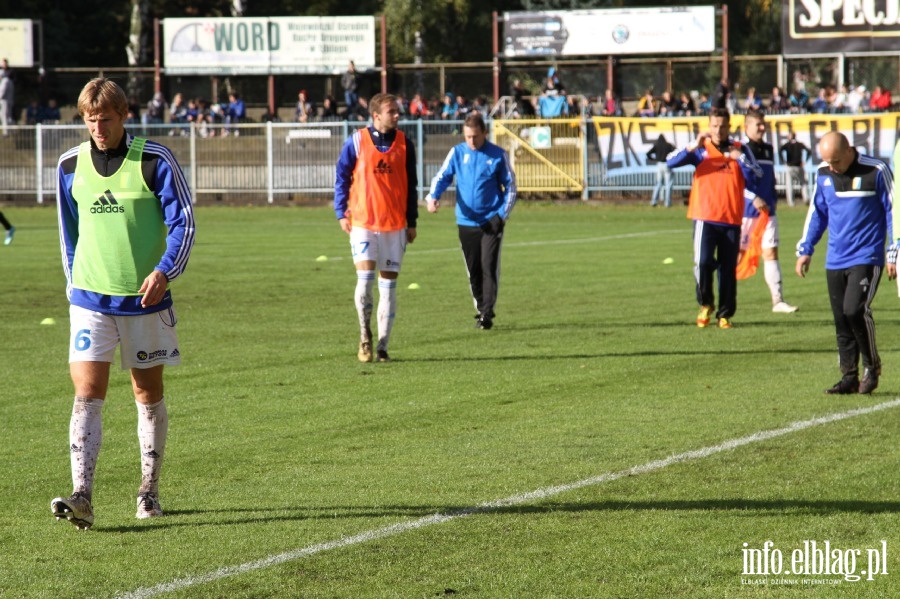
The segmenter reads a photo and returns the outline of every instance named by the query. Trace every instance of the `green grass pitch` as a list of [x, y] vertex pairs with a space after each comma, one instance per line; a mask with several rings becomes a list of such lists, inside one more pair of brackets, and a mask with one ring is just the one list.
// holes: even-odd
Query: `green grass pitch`
[[[793, 247], [801, 232], [805, 209], [783, 207], [780, 213], [785, 298], [801, 307], [796, 314], [773, 314], [761, 272], [739, 286], [734, 330], [697, 329], [691, 260], [691, 227], [680, 207], [519, 204], [507, 228], [495, 329], [476, 331], [451, 208], [420, 216], [417, 241], [409, 247], [399, 282], [398, 308], [389, 364], [359, 364], [349, 244], [329, 208], [198, 206], [196, 246], [186, 274], [173, 284], [184, 363], [166, 373], [170, 431], [160, 491], [165, 518], [137, 521], [134, 516], [139, 470], [135, 409], [126, 372], [113, 368], [94, 498], [96, 524], [86, 534], [50, 516], [49, 499], [70, 492], [68, 428], [72, 397], [67, 365], [68, 316], [53, 207], [3, 209], [18, 229], [14, 244], [0, 248], [0, 303], [3, 348], [0, 368], [0, 597], [342, 598], [569, 598], [900, 597], [900, 405], [808, 426], [766, 440], [752, 435], [894, 401], [900, 391], [900, 305], [895, 284], [884, 279], [874, 306], [884, 373], [875, 395], [828, 397], [822, 392], [840, 377], [824, 277], [824, 240], [805, 281], [794, 275]], [[867, 568], [867, 550], [887, 548], [879, 574], [854, 582], [843, 575], [783, 574], [808, 541], [829, 542], [839, 569], [859, 550], [855, 573]], [[771, 541], [766, 565], [783, 556], [782, 574], [747, 574], [744, 562]], [[659, 462], [708, 447], [709, 455]], [[746, 437], [754, 440], [730, 449], [722, 444]]]

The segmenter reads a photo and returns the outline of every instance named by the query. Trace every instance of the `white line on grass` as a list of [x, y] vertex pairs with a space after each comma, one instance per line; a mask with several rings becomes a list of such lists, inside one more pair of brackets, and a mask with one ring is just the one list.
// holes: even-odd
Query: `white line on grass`
[[732, 449], [782, 436], [809, 428], [890, 409], [900, 406], [900, 398], [880, 404], [797, 422], [782, 428], [759, 432], [743, 437], [726, 441], [720, 444], [682, 453], [616, 472], [603, 474], [572, 483], [548, 487], [513, 496], [484, 503], [445, 514], [437, 514], [368, 531], [352, 536], [308, 546], [239, 565], [227, 567], [205, 574], [177, 579], [170, 582], [117, 595], [120, 599], [143, 599], [253, 571], [259, 570], [327, 551], [380, 539], [476, 514], [489, 513], [500, 508], [524, 504], [548, 498], [559, 494], [632, 476], [653, 472], [676, 464], [700, 459]]
[[[611, 241], [633, 238], [653, 236], [663, 234], [686, 233], [688, 229], [675, 229], [669, 230], [649, 231], [607, 236], [584, 238], [519, 242], [504, 243], [504, 248], [558, 245], [577, 244]], [[445, 248], [415, 251], [416, 255], [453, 252], [459, 252], [459, 247]], [[345, 260], [347, 256], [338, 256], [334, 257], [329, 257], [327, 261], [338, 261]]]

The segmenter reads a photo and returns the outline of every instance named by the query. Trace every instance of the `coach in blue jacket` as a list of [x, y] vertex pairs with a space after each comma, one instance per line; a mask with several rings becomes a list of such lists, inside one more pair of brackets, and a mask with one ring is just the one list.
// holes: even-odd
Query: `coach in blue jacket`
[[[803, 278], [807, 274], [816, 243], [828, 232], [827, 252], [825, 260], [826, 280], [834, 318], [842, 379], [825, 392], [829, 394], [870, 393], [878, 386], [881, 364], [875, 341], [875, 327], [871, 307], [886, 262], [885, 240], [892, 242], [887, 257], [887, 272], [890, 280], [896, 278], [897, 247], [892, 226], [892, 196], [893, 176], [887, 165], [880, 160], [860, 154], [841, 132], [831, 131], [823, 136], [819, 144], [819, 154], [823, 160], [816, 174], [815, 193], [808, 212], [802, 236], [797, 245], [796, 273]], [[859, 378], [859, 358], [864, 366], [863, 378]]]
[[456, 176], [456, 215], [460, 241], [468, 273], [470, 286], [476, 309], [476, 329], [492, 329], [499, 282], [500, 252], [505, 224], [516, 201], [516, 181], [506, 151], [487, 140], [486, 126], [481, 113], [471, 113], [466, 118], [463, 129], [466, 141], [453, 147], [432, 181], [429, 195], [426, 199], [429, 212], [436, 213], [440, 205], [440, 198]]

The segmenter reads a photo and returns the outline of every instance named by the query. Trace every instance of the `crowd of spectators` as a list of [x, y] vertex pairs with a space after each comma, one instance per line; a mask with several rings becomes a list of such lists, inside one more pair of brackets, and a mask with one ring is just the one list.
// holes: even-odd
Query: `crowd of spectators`
[[[622, 100], [609, 88], [601, 96], [586, 98], [582, 95], [568, 93], [557, 68], [550, 67], [538, 93], [527, 88], [520, 79], [514, 79], [509, 91], [511, 108], [503, 114], [517, 118], [551, 118], [583, 115], [657, 117], [672, 117], [706, 115], [714, 107], [721, 107], [738, 114], [751, 110], [760, 110], [769, 114], [810, 113], [847, 113], [882, 112], [892, 110], [893, 100], [887, 88], [877, 84], [870, 92], [864, 85], [846, 86], [823, 85], [811, 98], [806, 89], [806, 80], [794, 78], [794, 90], [789, 95], [777, 85], [764, 97], [755, 86], [748, 86], [745, 92], [738, 93], [731, 88], [727, 79], [721, 80], [710, 93], [665, 90], [658, 94], [650, 87], [626, 109]], [[238, 93], [232, 91], [225, 102], [211, 102], [201, 97], [187, 98], [181, 93], [175, 93], [170, 104], [163, 93], [157, 91], [144, 106], [134, 99], [130, 101], [128, 123], [146, 126], [155, 124], [196, 125], [201, 136], [240, 135], [236, 124], [249, 121], [245, 103]], [[333, 96], [327, 95], [317, 101], [304, 89], [299, 90], [291, 121], [301, 123], [344, 121], [366, 122], [369, 118], [368, 99], [359, 93], [357, 72], [351, 62], [341, 81], [344, 93], [344, 104], [340, 105]], [[413, 94], [412, 99], [400, 96], [402, 118], [437, 120], [464, 120], [470, 112], [479, 112], [487, 119], [491, 110], [490, 100], [484, 96], [469, 97], [448, 91], [441, 96], [428, 98], [422, 93]], [[45, 106], [33, 99], [23, 111], [22, 122], [29, 125], [60, 122], [60, 112], [55, 100], [50, 99]], [[265, 112], [260, 120], [280, 121], [279, 117]], [[187, 134], [186, 127], [170, 130], [170, 135]]]
[[750, 85], [739, 100], [724, 78], [716, 87], [711, 96], [694, 91], [681, 93], [677, 101], [668, 89], [657, 96], [648, 88], [637, 102], [633, 116], [654, 117], [705, 115], [714, 106], [728, 109], [732, 113], [742, 114], [754, 109], [772, 115], [805, 113], [828, 114], [852, 114], [890, 111], [893, 106], [891, 91], [878, 84], [870, 93], [863, 84], [849, 89], [845, 84], [838, 89], [835, 85], [824, 85], [818, 89], [814, 98], [810, 98], [804, 85], [798, 85], [789, 96], [779, 87], [773, 87], [767, 99], [761, 96], [756, 87]]

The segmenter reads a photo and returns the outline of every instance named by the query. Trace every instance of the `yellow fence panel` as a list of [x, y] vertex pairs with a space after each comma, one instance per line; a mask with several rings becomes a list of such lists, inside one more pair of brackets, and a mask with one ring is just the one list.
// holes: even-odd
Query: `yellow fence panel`
[[584, 131], [581, 119], [505, 119], [493, 121], [494, 142], [507, 151], [516, 176], [518, 192], [583, 192], [585, 183], [585, 140]]

